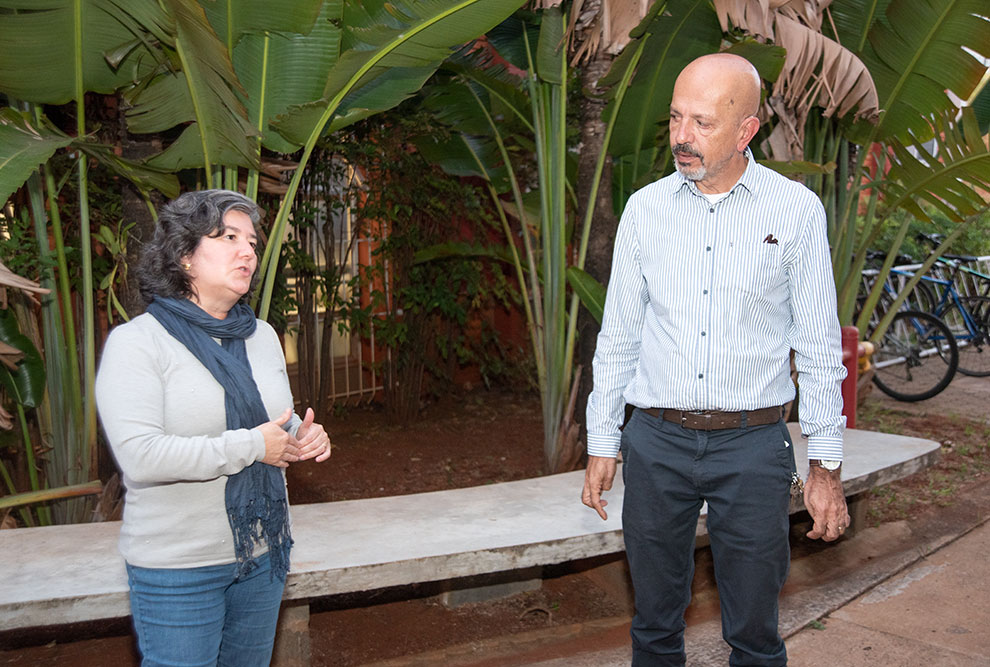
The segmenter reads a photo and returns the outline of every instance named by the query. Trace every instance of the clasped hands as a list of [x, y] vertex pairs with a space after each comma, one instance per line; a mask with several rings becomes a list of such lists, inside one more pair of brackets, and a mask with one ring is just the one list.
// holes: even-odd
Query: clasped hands
[[294, 437], [282, 428], [292, 418], [292, 409], [288, 408], [280, 417], [255, 427], [262, 433], [265, 443], [265, 456], [261, 462], [277, 467], [286, 468], [291, 463], [313, 459], [321, 463], [331, 456], [331, 444], [329, 436], [322, 425], [314, 422], [315, 412], [309, 407]]

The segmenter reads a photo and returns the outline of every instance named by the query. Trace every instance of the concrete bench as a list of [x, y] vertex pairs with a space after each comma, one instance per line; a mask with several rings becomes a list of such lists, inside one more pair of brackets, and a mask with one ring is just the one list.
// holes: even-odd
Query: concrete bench
[[[609, 520], [604, 522], [579, 502], [584, 473], [580, 471], [507, 483], [403, 496], [293, 506], [292, 511], [295, 545], [286, 590], [280, 635], [293, 632], [307, 654], [308, 600], [316, 597], [521, 570], [623, 551], [621, 527], [622, 492], [621, 473], [608, 497]], [[0, 631], [129, 616], [128, 589], [123, 560], [116, 549], [120, 522], [0, 531], [0, 562], [4, 563], [3, 583], [0, 587]], [[916, 438], [854, 430], [846, 432], [846, 459], [843, 469], [844, 490], [850, 496], [912, 474], [932, 464], [938, 456], [939, 443]], [[794, 439], [799, 471], [806, 475], [806, 447], [798, 435]], [[283, 657], [278, 664], [294, 664], [301, 661]], [[703, 515], [698, 526], [699, 537], [705, 534]], [[797, 501], [791, 511], [802, 509]], [[296, 630], [285, 630], [293, 622]]]

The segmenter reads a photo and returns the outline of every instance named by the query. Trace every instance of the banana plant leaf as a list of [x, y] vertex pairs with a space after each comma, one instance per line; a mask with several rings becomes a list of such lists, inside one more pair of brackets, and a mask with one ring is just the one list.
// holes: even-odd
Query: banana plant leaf
[[833, 162], [828, 162], [824, 164], [820, 164], [808, 161], [795, 160], [789, 161], [757, 160], [757, 162], [785, 176], [806, 175], [813, 174], [817, 175], [830, 174], [834, 172], [837, 165]]
[[883, 185], [884, 205], [887, 210], [905, 209], [918, 219], [926, 221], [932, 220], [923, 203], [933, 207], [955, 222], [959, 222], [988, 207], [982, 193], [990, 190], [990, 152], [984, 142], [973, 109], [964, 107], [957, 121], [948, 113], [930, 119], [933, 134], [937, 137], [937, 154], [931, 154], [920, 141], [907, 145], [894, 140], [888, 142], [893, 151], [890, 170]]
[[55, 151], [72, 143], [72, 139], [38, 126], [25, 114], [9, 107], [0, 110], [0, 203], [6, 202], [12, 193], [23, 185], [27, 178], [52, 156]]
[[722, 52], [737, 55], [746, 59], [755, 67], [762, 79], [771, 82], [775, 82], [783, 69], [786, 58], [786, 50], [782, 47], [759, 42], [752, 38], [747, 37], [732, 45]]
[[243, 101], [252, 123], [262, 131], [262, 146], [276, 152], [293, 153], [303, 142], [291, 142], [268, 126], [272, 120], [288, 111], [290, 107], [320, 99], [330, 72], [339, 57], [343, 0], [228, 0], [203, 5], [211, 24], [233, 54], [234, 69], [246, 93]]
[[359, 1], [349, 0], [343, 4], [341, 56], [331, 71], [319, 100], [292, 108], [272, 124], [290, 141], [303, 144], [328, 111], [334, 118], [326, 127], [326, 131], [333, 131], [377, 112], [389, 109], [420, 89], [425, 81], [452, 52], [452, 48], [477, 37], [504, 19], [522, 4], [520, 0], [427, 0], [422, 2], [374, 0]]
[[990, 85], [985, 84], [982, 90], [973, 101], [971, 105], [974, 111], [979, 127], [981, 134], [987, 134], [990, 130]]
[[93, 158], [113, 173], [125, 178], [141, 190], [146, 191], [157, 191], [169, 198], [177, 197], [180, 190], [178, 177], [173, 173], [118, 156], [113, 146], [86, 141], [76, 141], [71, 145]]
[[0, 313], [0, 340], [22, 352], [24, 356], [18, 363], [16, 371], [12, 371], [5, 365], [0, 364], [0, 383], [12, 398], [20, 404], [29, 408], [37, 407], [43, 399], [45, 388], [45, 368], [39, 352], [27, 336], [20, 332], [15, 318], [11, 309], [2, 309]]
[[529, 60], [527, 55], [526, 42], [532, 45], [538, 43], [540, 26], [535, 20], [526, 20], [519, 15], [514, 15], [485, 33], [487, 40], [498, 54], [499, 58], [504, 60], [519, 71], [526, 71], [529, 67]]
[[[208, 19], [218, 35], [224, 39], [229, 50], [235, 48], [242, 39], [251, 34], [276, 33], [285, 33], [291, 36], [309, 34], [321, 13], [322, 0], [212, 0], [201, 3]], [[341, 0], [335, 0], [327, 5], [341, 5]], [[323, 16], [320, 20], [328, 20], [333, 14]]]
[[423, 248], [415, 253], [413, 261], [416, 264], [451, 258], [488, 258], [512, 264], [513, 260], [510, 252], [505, 247], [464, 242], [448, 242]]
[[823, 21], [823, 32], [847, 48], [860, 55], [871, 50], [868, 37], [870, 29], [877, 21], [886, 21], [886, 8], [891, 4], [891, 0], [834, 0], [828, 8], [830, 21]]
[[565, 34], [565, 24], [561, 19], [562, 14], [559, 6], [546, 9], [543, 13], [537, 46], [535, 68], [540, 79], [548, 83], [560, 85], [565, 83], [562, 72], [566, 69]]
[[[722, 35], [717, 18], [709, 0], [668, 0], [659, 12], [659, 6], [646, 17], [634, 33], [648, 41], [629, 89], [621, 106], [609, 149], [613, 156], [631, 155], [654, 147], [659, 125], [663, 123], [668, 116], [674, 82], [681, 69], [696, 57], [717, 51]], [[624, 69], [624, 61], [620, 58], [614, 64], [610, 76], [615, 79]], [[609, 118], [614, 100], [603, 110], [603, 118]], [[636, 48], [633, 41], [623, 50], [630, 53]]]
[[[0, 0], [0, 38], [5, 48], [0, 62], [0, 90], [12, 98], [42, 104], [64, 104], [75, 98], [76, 37], [82, 41], [80, 65], [84, 90], [107, 94], [145, 75], [155, 66], [153, 59], [143, 57], [147, 50], [133, 47], [120, 52], [120, 45], [134, 42], [133, 25], [137, 22], [148, 25], [168, 24], [168, 20], [153, 0]], [[81, 5], [81, 22], [77, 26], [74, 5]], [[112, 52], [118, 52], [116, 59], [107, 59]]]
[[[945, 91], [950, 90], [962, 99], [967, 99], [979, 84], [987, 66], [976, 57], [990, 58], [990, 22], [986, 18], [986, 0], [930, 0], [920, 3], [913, 0], [891, 0], [881, 20], [874, 20], [868, 34], [869, 47], [857, 54], [867, 66], [876, 84], [881, 115], [877, 126], [859, 125], [852, 136], [862, 144], [895, 136], [904, 143], [931, 139], [933, 130], [923, 114], [947, 112], [955, 108], [955, 104]], [[838, 25], [848, 26], [863, 18], [862, 3], [839, 0], [829, 8]]]
[[567, 280], [570, 285], [588, 311], [595, 319], [601, 326], [606, 296], [606, 288], [592, 276], [583, 270], [575, 266], [567, 268]]
[[179, 62], [181, 69], [160, 74], [145, 87], [136, 88], [129, 98], [134, 107], [127, 113], [131, 131], [137, 133], [162, 132], [183, 123], [188, 123], [179, 138], [161, 153], [146, 162], [149, 166], [172, 171], [194, 167], [204, 167], [208, 170], [217, 165], [259, 167], [252, 141], [259, 135], [248, 119], [246, 110], [237, 93], [244, 94], [225, 46], [211, 26], [202, 7], [194, 0], [163, 0], [163, 5], [174, 23], [174, 52], [168, 55]]

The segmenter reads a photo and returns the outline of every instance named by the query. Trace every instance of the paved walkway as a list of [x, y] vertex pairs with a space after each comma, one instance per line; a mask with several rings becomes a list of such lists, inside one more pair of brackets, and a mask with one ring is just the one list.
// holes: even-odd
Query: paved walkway
[[903, 403], [889, 397], [874, 386], [867, 400], [874, 401], [887, 408], [905, 411], [920, 415], [937, 414], [951, 417], [956, 416], [990, 423], [990, 377], [972, 377], [957, 373], [948, 387], [941, 393], [930, 399], [913, 403]]

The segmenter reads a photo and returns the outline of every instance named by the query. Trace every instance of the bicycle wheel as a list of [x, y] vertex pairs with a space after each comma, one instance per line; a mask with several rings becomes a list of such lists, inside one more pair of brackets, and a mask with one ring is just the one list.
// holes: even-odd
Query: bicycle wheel
[[948, 327], [938, 317], [918, 311], [903, 311], [896, 314], [887, 330], [876, 344], [873, 359], [875, 370], [873, 382], [885, 393], [897, 400], [911, 402], [928, 399], [938, 394], [951, 382], [959, 362], [959, 354], [955, 339]]
[[[990, 376], [990, 297], [974, 296], [970, 297], [960, 297], [959, 304], [953, 303], [945, 315], [945, 321], [956, 338], [959, 350], [959, 358], [958, 371], [966, 375], [981, 377]], [[969, 319], [965, 318], [960, 306], [969, 314]]]
[[936, 296], [930, 285], [923, 281], [915, 285], [905, 301], [905, 308], [909, 310], [915, 310], [927, 313], [933, 313], [938, 303]]

